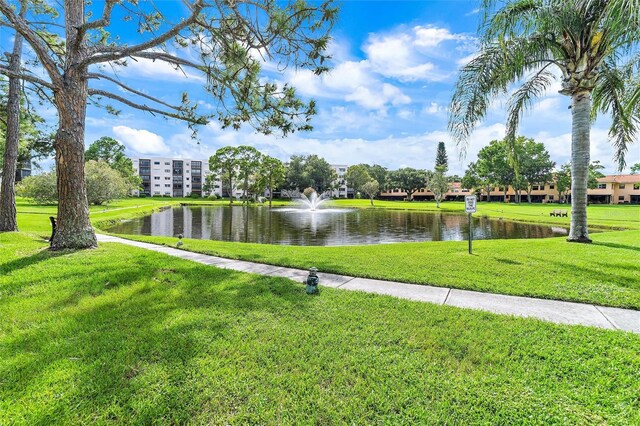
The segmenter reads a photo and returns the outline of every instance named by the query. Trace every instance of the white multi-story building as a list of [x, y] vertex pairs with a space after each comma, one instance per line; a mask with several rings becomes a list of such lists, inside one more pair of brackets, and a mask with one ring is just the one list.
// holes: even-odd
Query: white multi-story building
[[350, 194], [353, 197], [353, 189], [347, 187], [345, 177], [348, 166], [346, 165], [330, 165], [335, 170], [338, 177], [338, 187], [332, 191], [331, 196], [335, 198], [348, 198]]
[[[211, 174], [208, 169], [208, 160], [177, 159], [171, 158], [145, 157], [147, 158], [132, 158], [133, 166], [136, 173], [142, 178], [142, 189], [139, 193], [143, 193], [149, 196], [161, 196], [184, 197], [196, 194], [203, 196], [210, 195], [202, 190], [206, 177]], [[219, 189], [222, 185], [217, 185]]]

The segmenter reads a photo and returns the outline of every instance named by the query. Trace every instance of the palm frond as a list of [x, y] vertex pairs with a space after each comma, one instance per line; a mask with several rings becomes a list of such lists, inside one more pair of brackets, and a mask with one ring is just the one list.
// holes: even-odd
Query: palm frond
[[483, 119], [490, 104], [491, 99], [507, 93], [508, 85], [518, 81], [524, 76], [539, 69], [548, 64], [553, 62], [554, 55], [553, 50], [558, 47], [542, 35], [523, 38], [513, 38], [500, 43], [496, 42], [483, 45], [479, 55], [462, 68], [451, 101], [448, 128], [459, 147], [463, 156], [465, 152], [466, 142], [478, 122]]
[[529, 32], [535, 26], [539, 12], [544, 5], [543, 0], [517, 0], [507, 4], [492, 16], [484, 21], [481, 29], [483, 42], [489, 42], [513, 37], [516, 33], [520, 36]]
[[[526, 81], [514, 92], [510, 98], [507, 112], [506, 133], [505, 141], [507, 145], [509, 161], [517, 169], [518, 160], [516, 157], [515, 142], [517, 130], [524, 110], [529, 109], [538, 98], [545, 94], [549, 86], [556, 80], [556, 76], [548, 69], [551, 64], [547, 64], [538, 71]], [[515, 173], [518, 174], [518, 169]]]
[[[605, 62], [596, 85], [592, 93], [594, 116], [599, 112], [611, 115], [612, 121], [609, 133], [609, 137], [614, 148], [614, 159], [617, 163], [620, 171], [626, 166], [625, 156], [631, 144], [637, 142], [640, 128], [640, 110], [637, 106], [637, 99], [640, 95], [636, 80], [625, 79], [622, 71], [616, 68], [609, 62]], [[632, 86], [635, 81], [635, 90]]]

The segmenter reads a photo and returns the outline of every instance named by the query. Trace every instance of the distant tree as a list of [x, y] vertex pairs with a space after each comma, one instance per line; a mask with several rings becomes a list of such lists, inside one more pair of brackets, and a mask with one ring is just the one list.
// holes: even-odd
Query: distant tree
[[269, 207], [272, 208], [273, 191], [285, 181], [286, 170], [283, 164], [279, 159], [265, 155], [262, 157], [259, 168], [259, 181], [262, 187], [269, 191]]
[[461, 182], [463, 178], [456, 174], [453, 175], [447, 176], [448, 181], [451, 183], [456, 182]]
[[566, 197], [571, 188], [571, 164], [563, 164], [561, 168], [554, 173], [554, 178], [556, 186], [559, 196], [561, 202], [566, 202]]
[[387, 182], [388, 170], [384, 167], [380, 165], [375, 164], [371, 166], [372, 165], [363, 164], [367, 169], [367, 171], [372, 178], [378, 182], [380, 189], [386, 188]]
[[251, 183], [251, 178], [253, 174], [257, 173], [259, 167], [262, 154], [256, 149], [250, 146], [240, 146], [234, 149], [237, 160], [237, 167], [238, 177], [241, 187], [243, 190], [243, 203], [248, 203], [248, 193]]
[[438, 144], [436, 157], [435, 164], [435, 169], [441, 168], [445, 174], [448, 169], [448, 157], [446, 151], [445, 143], [441, 141]]
[[531, 203], [531, 189], [533, 185], [543, 185], [551, 181], [552, 177], [552, 171], [555, 166], [555, 162], [550, 159], [550, 156], [543, 143], [537, 143], [532, 139], [526, 139], [521, 136], [515, 140], [516, 146], [517, 159], [519, 166], [519, 175], [522, 185], [515, 184], [519, 187], [526, 190], [527, 194], [528, 203]]
[[140, 178], [134, 171], [132, 160], [125, 155], [125, 146], [113, 138], [104, 136], [93, 142], [85, 152], [85, 161], [100, 161], [105, 162], [113, 169], [117, 171], [132, 185], [138, 188], [142, 183]]
[[426, 188], [433, 193], [436, 202], [437, 208], [440, 208], [440, 203], [445, 195], [449, 189], [449, 183], [447, 178], [445, 175], [445, 170], [444, 166], [439, 166], [436, 171], [429, 175], [426, 185]]
[[482, 148], [478, 154], [478, 159], [476, 163], [478, 175], [485, 181], [487, 185], [502, 186], [505, 202], [507, 197], [508, 186], [513, 183], [515, 176], [515, 172], [509, 161], [507, 147], [504, 141], [492, 140], [489, 145]]
[[630, 168], [630, 170], [631, 174], [635, 174], [640, 172], [640, 163], [634, 163]]
[[238, 173], [239, 159], [237, 147], [226, 146], [217, 150], [215, 154], [209, 158], [209, 169], [214, 175], [219, 177], [228, 190], [229, 198], [229, 204], [233, 205], [233, 194]]
[[422, 188], [424, 188], [427, 182], [428, 174], [425, 170], [420, 170], [407, 167], [390, 172], [388, 176], [388, 185], [393, 188], [399, 189], [407, 194], [407, 199], [411, 202], [413, 199], [413, 194]]
[[101, 205], [109, 202], [115, 199], [124, 198], [130, 193], [131, 187], [130, 183], [119, 171], [112, 168], [107, 162], [90, 160], [86, 164], [85, 168], [86, 172], [86, 178], [87, 195], [89, 203], [95, 205]]
[[371, 205], [372, 206], [374, 205], [374, 201], [373, 201], [378, 192], [380, 187], [379, 183], [376, 180], [372, 179], [371, 180], [367, 182], [361, 187], [361, 191], [369, 197]]
[[58, 198], [56, 174], [54, 170], [49, 172], [43, 173], [26, 177], [16, 185], [16, 195], [33, 200], [36, 204], [53, 204], [57, 202]]
[[348, 187], [352, 187], [356, 193], [362, 191], [363, 185], [373, 179], [368, 172], [367, 166], [363, 164], [348, 167], [345, 175], [345, 179]]
[[593, 189], [597, 188], [599, 178], [606, 177], [600, 170], [604, 170], [604, 166], [600, 162], [599, 160], [595, 160], [590, 163], [588, 169], [588, 177], [587, 186], [589, 189]]
[[305, 158], [304, 174], [308, 179], [311, 187], [315, 188], [318, 193], [322, 193], [328, 190], [334, 189], [337, 185], [337, 181], [338, 177], [336, 172], [326, 160], [316, 155], [311, 155]]
[[311, 183], [306, 173], [305, 166], [306, 156], [294, 155], [291, 158], [286, 168], [286, 176], [284, 186], [285, 188], [290, 190], [301, 191], [305, 188], [309, 187]]

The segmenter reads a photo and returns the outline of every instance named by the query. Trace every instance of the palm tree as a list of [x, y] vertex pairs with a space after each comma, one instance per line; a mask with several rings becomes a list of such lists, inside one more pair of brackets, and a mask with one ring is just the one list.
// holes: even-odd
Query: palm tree
[[457, 143], [463, 149], [474, 127], [486, 114], [491, 98], [509, 93], [510, 84], [519, 83], [519, 87], [510, 94], [506, 125], [507, 139], [512, 147], [523, 110], [531, 106], [561, 74], [562, 89], [560, 93], [571, 97], [572, 123], [571, 163], [572, 167], [571, 227], [568, 241], [589, 242], [586, 211], [591, 121], [600, 113], [612, 115], [612, 122], [609, 134], [620, 170], [625, 166], [624, 157], [629, 145], [637, 140], [640, 126], [639, 90], [640, 82], [640, 0], [511, 0], [496, 9], [495, 0], [483, 0], [483, 14], [478, 55], [462, 68], [451, 103], [449, 129]]

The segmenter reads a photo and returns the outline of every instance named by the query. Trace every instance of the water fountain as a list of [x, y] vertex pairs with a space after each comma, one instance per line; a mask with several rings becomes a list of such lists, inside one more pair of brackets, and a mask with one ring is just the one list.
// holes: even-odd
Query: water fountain
[[315, 211], [322, 203], [326, 201], [330, 197], [325, 193], [318, 196], [317, 192], [313, 191], [307, 195], [304, 193], [299, 193], [300, 197], [296, 199], [311, 211]]

